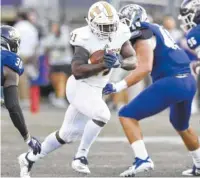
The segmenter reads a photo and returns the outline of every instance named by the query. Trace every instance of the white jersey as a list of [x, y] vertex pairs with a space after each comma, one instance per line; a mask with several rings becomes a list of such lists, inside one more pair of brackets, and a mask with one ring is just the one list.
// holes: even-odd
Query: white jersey
[[[87, 50], [89, 52], [90, 56], [95, 52], [99, 50], [104, 50], [106, 46], [108, 49], [113, 51], [119, 54], [121, 50], [122, 45], [127, 41], [130, 39], [131, 35], [129, 28], [127, 26], [120, 22], [119, 25], [117, 32], [112, 36], [110, 40], [109, 39], [105, 40], [101, 40], [94, 34], [92, 32], [89, 26], [87, 26], [80, 28], [76, 29], [71, 33], [71, 37], [70, 44], [74, 46], [80, 46]], [[90, 85], [102, 88], [108, 83], [112, 70], [112, 68], [110, 71], [106, 70], [94, 76], [88, 77], [90, 78], [80, 79], [80, 80], [85, 82]]]

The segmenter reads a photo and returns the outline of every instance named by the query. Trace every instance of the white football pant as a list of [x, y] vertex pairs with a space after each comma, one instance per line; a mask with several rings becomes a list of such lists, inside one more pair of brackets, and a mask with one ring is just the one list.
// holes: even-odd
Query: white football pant
[[70, 105], [67, 110], [65, 114], [65, 117], [63, 123], [59, 132], [59, 136], [66, 142], [68, 143], [76, 140], [80, 138], [81, 137], [84, 130], [85, 126], [88, 121], [88, 120], [93, 119], [106, 123], [109, 121], [110, 117], [110, 112], [106, 104], [102, 98], [102, 88], [91, 86], [84, 82], [75, 79], [72, 75], [68, 80], [66, 89], [66, 93], [68, 100], [70, 103]]

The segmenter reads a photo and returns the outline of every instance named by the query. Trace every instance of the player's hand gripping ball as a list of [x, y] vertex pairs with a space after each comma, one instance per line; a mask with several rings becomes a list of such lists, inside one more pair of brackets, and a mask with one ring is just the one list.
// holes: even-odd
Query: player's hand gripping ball
[[105, 63], [106, 67], [109, 68], [116, 68], [120, 67], [120, 64], [119, 55], [109, 50], [107, 51], [103, 50], [99, 50], [95, 52], [91, 55], [91, 56], [88, 62], [90, 64], [94, 64]]

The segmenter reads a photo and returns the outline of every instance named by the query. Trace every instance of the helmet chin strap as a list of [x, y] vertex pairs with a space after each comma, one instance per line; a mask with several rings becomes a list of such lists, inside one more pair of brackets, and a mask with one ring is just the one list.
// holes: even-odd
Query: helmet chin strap
[[10, 45], [7, 43], [7, 48], [10, 52], [11, 50]]

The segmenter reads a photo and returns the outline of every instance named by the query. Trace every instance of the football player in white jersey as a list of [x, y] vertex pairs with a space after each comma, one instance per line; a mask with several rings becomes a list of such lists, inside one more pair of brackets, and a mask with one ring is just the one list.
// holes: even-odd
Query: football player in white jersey
[[[64, 144], [73, 142], [82, 136], [80, 145], [72, 163], [72, 168], [79, 172], [86, 173], [90, 173], [88, 166], [87, 156], [90, 148], [104, 126], [110, 120], [110, 112], [106, 104], [102, 98], [102, 92], [103, 88], [108, 82], [112, 68], [121, 67], [127, 70], [132, 70], [136, 68], [135, 52], [129, 41], [131, 35], [128, 27], [120, 22], [116, 10], [111, 5], [104, 1], [100, 1], [92, 5], [89, 10], [87, 21], [88, 25], [84, 27], [74, 30], [71, 34], [71, 38], [70, 42], [74, 49], [74, 55], [72, 61], [72, 71], [73, 75], [68, 79], [66, 91], [67, 97], [70, 103], [65, 115], [64, 121], [61, 127], [58, 131], [54, 132], [47, 136], [42, 145], [41, 153], [35, 156], [32, 152], [21, 154], [19, 157], [19, 161], [21, 169], [20, 177], [29, 177], [30, 170], [34, 162], [60, 147]], [[93, 64], [89, 64], [88, 60], [93, 53], [99, 50], [103, 50], [106, 49], [104, 53], [104, 59], [103, 63]], [[119, 63], [122, 59], [124, 61]]]

